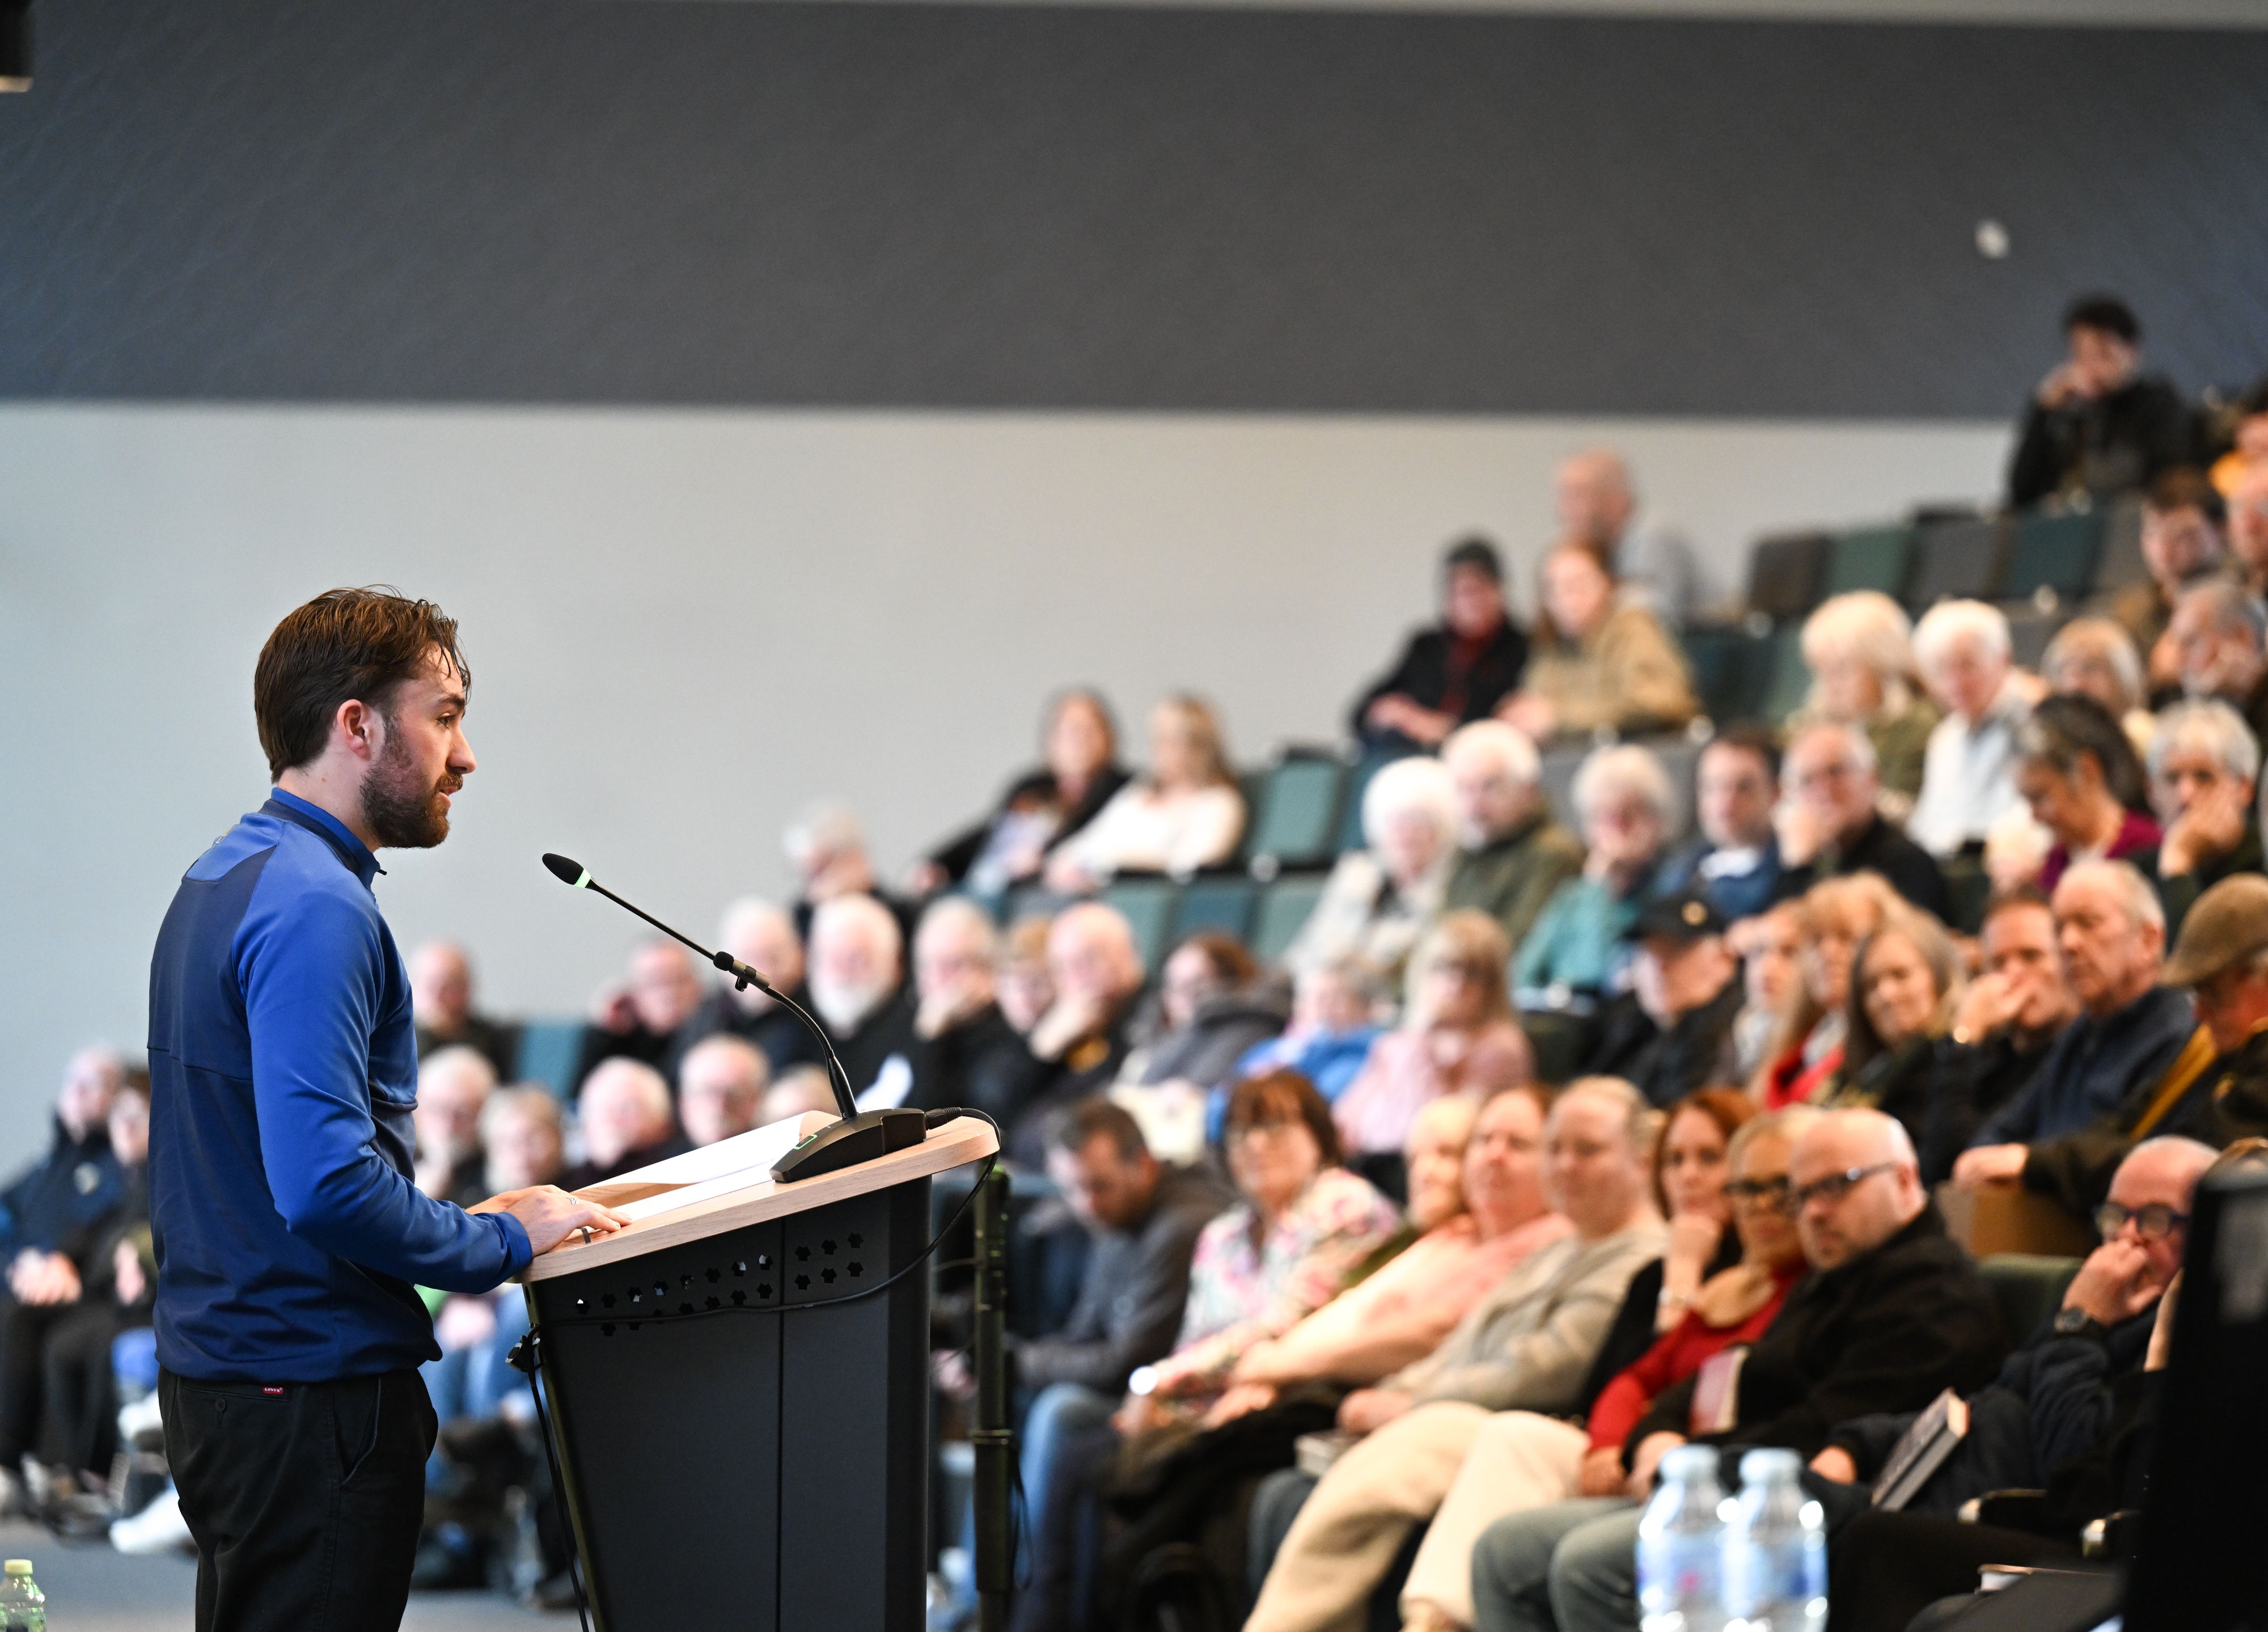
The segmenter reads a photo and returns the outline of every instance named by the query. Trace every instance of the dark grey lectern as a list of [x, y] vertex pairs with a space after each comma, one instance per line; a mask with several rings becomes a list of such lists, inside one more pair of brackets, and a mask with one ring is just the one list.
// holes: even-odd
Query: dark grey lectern
[[[917, 1270], [872, 1298], [797, 1312], [877, 1283], [917, 1260], [930, 1240], [930, 1176], [992, 1154], [996, 1137], [986, 1124], [964, 1118], [933, 1131], [924, 1144], [802, 1183], [685, 1186], [693, 1199], [611, 1237], [539, 1258], [523, 1278], [564, 1487], [563, 1503], [580, 1549], [595, 1626], [607, 1632], [919, 1632], [924, 1614], [929, 1275]], [[581, 1193], [613, 1205], [666, 1199], [674, 1186], [636, 1174]]]

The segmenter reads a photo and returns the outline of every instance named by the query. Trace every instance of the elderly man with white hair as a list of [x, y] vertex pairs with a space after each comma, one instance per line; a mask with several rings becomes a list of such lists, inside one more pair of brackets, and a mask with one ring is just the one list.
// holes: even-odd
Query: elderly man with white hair
[[705, 1038], [688, 1051], [680, 1067], [676, 1097], [677, 1115], [688, 1142], [696, 1148], [711, 1145], [756, 1127], [762, 1099], [770, 1083], [770, 1069], [762, 1052], [740, 1038], [720, 1034]]
[[2238, 711], [2257, 740], [2268, 740], [2268, 606], [2246, 586], [2228, 580], [2210, 577], [2184, 589], [2176, 602], [2166, 638], [2183, 692], [2191, 698], [2218, 698]]
[[448, 1046], [466, 1045], [483, 1055], [500, 1079], [511, 1073], [516, 1062], [518, 1030], [480, 1013], [475, 1004], [474, 978], [469, 956], [461, 945], [443, 939], [421, 944], [407, 960], [419, 1059]]
[[468, 1208], [495, 1193], [485, 1185], [485, 1161], [480, 1134], [482, 1112], [498, 1080], [487, 1058], [468, 1045], [441, 1048], [420, 1061], [416, 1100], [412, 1114], [416, 1143], [413, 1182], [427, 1195]]
[[1459, 847], [1444, 895], [1443, 911], [1477, 910], [1494, 919], [1513, 947], [1521, 945], [1555, 890], [1582, 870], [1584, 853], [1580, 841], [1554, 819], [1542, 791], [1540, 758], [1531, 741], [1512, 725], [1488, 719], [1460, 727], [1444, 744], [1440, 755], [1452, 779], [1457, 805]]
[[1414, 756], [1387, 764], [1372, 777], [1363, 794], [1362, 814], [1366, 848], [1341, 855], [1314, 908], [1286, 953], [1285, 961], [1295, 972], [1354, 955], [1364, 957], [1390, 981], [1399, 980], [1413, 946], [1442, 912], [1449, 876], [1458, 853], [1458, 800], [1451, 772], [1440, 760]]
[[1926, 851], [1889, 823], [1878, 807], [1880, 786], [1872, 742], [1857, 724], [1823, 720], [1798, 731], [1782, 763], [1783, 785], [1791, 796], [1778, 814], [1778, 835], [1786, 890], [1797, 894], [1822, 879], [1867, 872], [1877, 874], [1909, 902], [1943, 921], [1952, 917], [1951, 896], [1936, 862]]
[[1926, 613], [1914, 632], [1914, 653], [1925, 683], [1944, 715], [1927, 739], [1920, 793], [1906, 831], [1927, 851], [1942, 858], [1982, 842], [1999, 819], [2024, 804], [2014, 781], [2014, 731], [2035, 701], [2035, 688], [2012, 668], [2010, 631], [2004, 614], [1980, 601], [1942, 602]]
[[924, 914], [913, 943], [917, 1004], [914, 1027], [919, 1045], [915, 1060], [915, 1087], [906, 1104], [925, 1111], [968, 1106], [987, 1112], [1005, 1129], [1037, 1089], [1043, 1069], [1003, 1014], [995, 995], [998, 937], [990, 916], [966, 897], [946, 897], [933, 903]]
[[1563, 460], [1554, 475], [1555, 505], [1563, 542], [1579, 542], [1596, 553], [1616, 576], [1625, 596], [1644, 606], [1672, 630], [1691, 620], [1699, 609], [1702, 587], [1691, 545], [1679, 531], [1640, 514], [1635, 484], [1626, 462], [1614, 450], [1594, 447]]
[[902, 937], [910, 934], [914, 919], [912, 905], [888, 893], [879, 883], [861, 822], [847, 804], [822, 800], [806, 808], [786, 828], [782, 838], [784, 854], [799, 878], [799, 893], [794, 910], [795, 926], [807, 939], [816, 908], [828, 900], [852, 896], [870, 896], [886, 907], [898, 921]]
[[2264, 871], [2264, 853], [2255, 801], [2261, 749], [2242, 716], [2226, 703], [2207, 698], [2175, 705], [2159, 716], [2146, 758], [2152, 803], [2164, 829], [2155, 868], [2169, 933], [2176, 933], [2197, 897], [2227, 876]]
[[[799, 1019], [775, 999], [752, 986], [743, 989], [724, 979], [713, 985], [686, 1029], [695, 1039], [721, 1033], [737, 1037], [758, 1047], [774, 1076], [804, 1064], [824, 1064], [824, 1052]], [[769, 900], [752, 896], [733, 900], [725, 911], [718, 931], [718, 946], [758, 971], [776, 990], [808, 1009], [805, 950], [792, 915]]]
[[1128, 1024], [1145, 980], [1144, 966], [1130, 927], [1123, 915], [1106, 904], [1086, 901], [1058, 914], [1048, 930], [1045, 957], [1054, 999], [1025, 1039], [1041, 1070], [1035, 1091], [1009, 1126], [1006, 1148], [1010, 1161], [1036, 1170], [1044, 1165], [1046, 1127], [1054, 1112], [1108, 1087], [1117, 1076], [1129, 1052]]
[[913, 1027], [916, 1000], [904, 970], [903, 942], [898, 921], [888, 908], [870, 895], [839, 896], [821, 903], [811, 919], [808, 980], [812, 1008], [831, 1039], [854, 1097], [871, 1097], [873, 1108], [901, 1105], [911, 1090], [917, 1044]]
[[2052, 901], [2059, 953], [2081, 1013], [2060, 1035], [2026, 1087], [1989, 1119], [1954, 1165], [1953, 1181], [1965, 1187], [2020, 1180], [2043, 1193], [2052, 1188], [2051, 1145], [2115, 1113], [2139, 1089], [2167, 1081], [2169, 1070], [2192, 1077], [2206, 1069], [2215, 1054], [2209, 1030], [2198, 1025], [2187, 996], [2162, 984], [2166, 922], [2158, 896], [2140, 873], [2125, 861], [2077, 862], [2059, 879]]
[[677, 1129], [668, 1083], [654, 1067], [633, 1060], [618, 1058], [602, 1062], [585, 1081], [576, 1102], [577, 1126], [582, 1140], [584, 1158], [556, 1182], [562, 1189], [577, 1190], [685, 1152], [689, 1147]]
[[1586, 1010], [1618, 986], [1627, 956], [1626, 939], [1661, 868], [1673, 823], [1674, 794], [1668, 773], [1654, 753], [1633, 744], [1594, 750], [1578, 770], [1572, 791], [1588, 850], [1582, 873], [1558, 886], [1527, 940], [1515, 949], [1512, 972], [1521, 1008]]

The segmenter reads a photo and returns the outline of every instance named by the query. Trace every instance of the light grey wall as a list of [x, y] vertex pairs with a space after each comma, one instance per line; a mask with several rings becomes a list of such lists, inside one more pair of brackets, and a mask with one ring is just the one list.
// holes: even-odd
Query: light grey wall
[[777, 834], [799, 805], [821, 794], [853, 801], [892, 868], [982, 805], [1028, 754], [1040, 698], [1066, 680], [1102, 683], [1130, 721], [1166, 687], [1192, 684], [1219, 701], [1239, 753], [1334, 734], [1347, 698], [1428, 607], [1434, 552], [1460, 529], [1490, 528], [1513, 549], [1523, 586], [1547, 520], [1550, 462], [1602, 437], [1630, 449], [1660, 511], [1690, 523], [1729, 585], [1745, 540], [1771, 525], [1889, 514], [1921, 496], [1984, 497], [1995, 484], [2006, 434], [1994, 425], [1167, 416], [180, 408], [0, 406], [0, 756], [2, 1038], [0, 1167], [29, 1148], [67, 1051], [98, 1036], [139, 1045], [151, 940], [181, 869], [265, 789], [249, 712], [249, 675], [260, 642], [283, 611], [331, 584], [386, 580], [436, 599], [460, 619], [475, 676], [470, 736], [482, 761], [442, 850], [388, 855], [379, 896], [404, 942], [446, 932], [471, 944], [490, 1001], [505, 1011], [576, 1011], [631, 940], [630, 921], [551, 882], [534, 858], [558, 848], [702, 934], [733, 893], [782, 887]]

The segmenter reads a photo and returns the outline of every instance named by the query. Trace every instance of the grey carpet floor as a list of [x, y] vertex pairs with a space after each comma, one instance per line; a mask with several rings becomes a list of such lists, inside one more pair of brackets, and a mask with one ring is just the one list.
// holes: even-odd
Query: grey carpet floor
[[[41, 1528], [18, 1521], [0, 1522], [0, 1557], [32, 1559], [36, 1578], [48, 1598], [51, 1632], [181, 1632], [193, 1625], [195, 1565], [188, 1557], [125, 1557], [106, 1546], [64, 1545]], [[490, 1628], [569, 1632], [578, 1625], [572, 1614], [545, 1615], [532, 1612], [499, 1595], [477, 1593], [412, 1595], [403, 1632], [469, 1632]]]

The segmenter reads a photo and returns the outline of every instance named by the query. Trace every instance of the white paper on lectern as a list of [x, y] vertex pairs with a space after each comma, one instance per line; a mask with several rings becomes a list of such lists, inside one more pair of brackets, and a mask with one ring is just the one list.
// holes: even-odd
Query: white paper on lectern
[[618, 1184], [665, 1184], [676, 1186], [667, 1192], [615, 1208], [636, 1222], [754, 1185], [772, 1183], [770, 1168], [806, 1134], [837, 1120], [834, 1116], [816, 1111], [805, 1113], [623, 1174], [606, 1182]]

